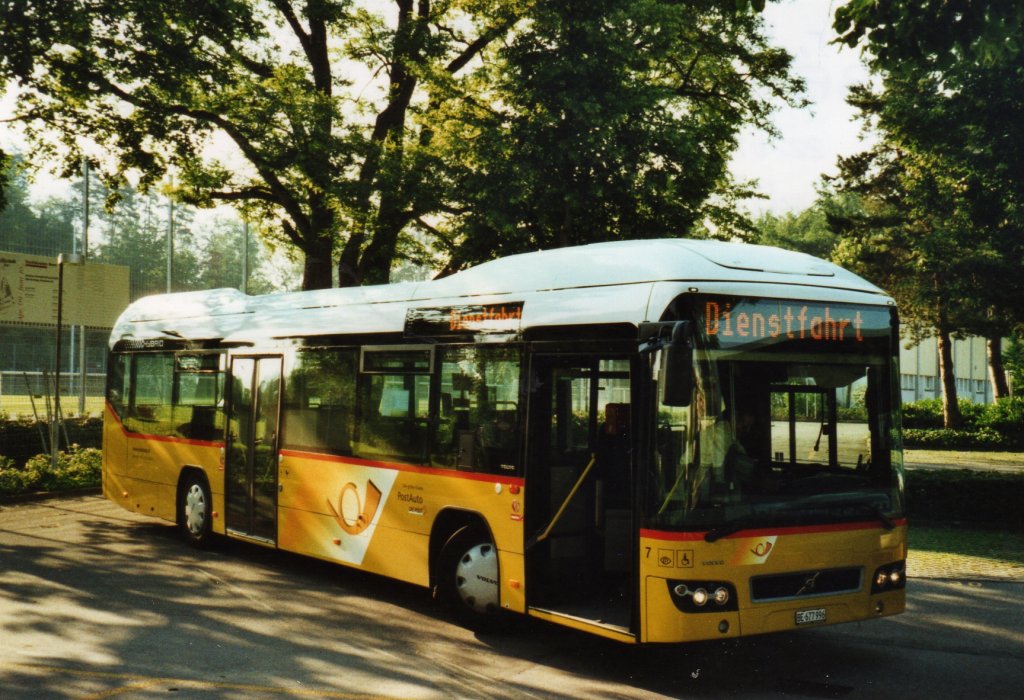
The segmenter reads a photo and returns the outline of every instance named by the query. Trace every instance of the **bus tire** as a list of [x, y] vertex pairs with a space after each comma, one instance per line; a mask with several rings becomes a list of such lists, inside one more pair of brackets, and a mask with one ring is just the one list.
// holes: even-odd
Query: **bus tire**
[[189, 470], [183, 474], [179, 494], [178, 521], [187, 542], [194, 547], [203, 548], [209, 546], [213, 538], [212, 525], [212, 499], [209, 486], [205, 477], [199, 472]]
[[437, 591], [439, 599], [448, 607], [459, 622], [472, 629], [481, 631], [493, 629], [498, 626], [501, 617], [497, 550], [490, 538], [478, 529], [466, 526], [454, 533], [442, 548], [438, 561]]

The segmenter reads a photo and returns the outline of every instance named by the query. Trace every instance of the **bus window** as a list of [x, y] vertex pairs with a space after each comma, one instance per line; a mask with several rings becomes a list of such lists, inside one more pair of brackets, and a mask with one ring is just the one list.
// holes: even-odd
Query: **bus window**
[[175, 434], [183, 437], [202, 440], [215, 440], [222, 436], [224, 427], [223, 399], [224, 383], [224, 374], [221, 368], [222, 354], [183, 354], [177, 356], [175, 368], [172, 419]]
[[517, 471], [518, 461], [516, 443], [518, 427], [519, 375], [519, 355], [517, 350], [503, 347], [461, 347], [444, 349], [440, 353], [440, 401], [438, 419], [434, 432], [431, 464], [439, 467], [495, 473], [510, 473]]
[[284, 416], [283, 443], [285, 447], [339, 455], [351, 455], [356, 399], [356, 376], [357, 354], [354, 349], [307, 349], [297, 354], [287, 376], [283, 406]]
[[148, 354], [136, 354], [133, 359], [134, 365], [131, 375], [131, 402], [124, 421], [126, 429], [135, 432], [158, 435], [169, 435], [174, 433], [172, 414], [172, 408], [174, 356], [170, 353]]
[[358, 402], [359, 408], [356, 434], [355, 455], [362, 457], [395, 459], [399, 461], [422, 464], [426, 462], [430, 392], [430, 350], [378, 349], [365, 348], [363, 352], [362, 369], [358, 383]]
[[125, 404], [130, 395], [129, 373], [130, 355], [120, 354], [111, 357], [108, 372], [109, 378], [107, 386], [107, 400], [112, 409], [123, 422], [125, 415]]

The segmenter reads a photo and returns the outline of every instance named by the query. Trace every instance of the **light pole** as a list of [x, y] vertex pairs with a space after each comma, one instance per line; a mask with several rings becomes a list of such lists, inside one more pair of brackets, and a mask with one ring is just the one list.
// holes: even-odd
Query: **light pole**
[[57, 258], [58, 278], [54, 373], [54, 415], [50, 423], [51, 463], [52, 468], [56, 472], [59, 448], [59, 431], [62, 415], [60, 404], [60, 381], [62, 332], [64, 264], [81, 264], [82, 256], [76, 253], [66, 255], [62, 253]]
[[[90, 189], [89, 185], [90, 173], [88, 160], [83, 158], [82, 166], [83, 174], [83, 223], [81, 241], [81, 263], [85, 263], [88, 256], [89, 244], [90, 203], [89, 199]], [[79, 410], [79, 415], [86, 415], [86, 383], [87, 377], [86, 356], [86, 327], [84, 319], [78, 319], [82, 321], [79, 327], [79, 371], [80, 375]]]
[[248, 283], [249, 273], [248, 269], [249, 257], [249, 225], [247, 219], [243, 219], [243, 241], [242, 264], [242, 275], [241, 292], [248, 294]]

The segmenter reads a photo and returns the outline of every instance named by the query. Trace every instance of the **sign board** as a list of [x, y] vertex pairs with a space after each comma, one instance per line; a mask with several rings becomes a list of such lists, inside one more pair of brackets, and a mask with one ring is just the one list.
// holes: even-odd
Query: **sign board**
[[[55, 259], [14, 253], [0, 252], [0, 323], [25, 323], [53, 325], [57, 322], [58, 267]], [[62, 323], [66, 325], [81, 325], [109, 329], [129, 302], [129, 268], [125, 266], [86, 262], [78, 265], [64, 264], [64, 291]]]
[[493, 304], [469, 304], [453, 306], [409, 309], [406, 316], [405, 333], [406, 337], [427, 337], [453, 339], [471, 339], [477, 335], [518, 333], [521, 329], [524, 304], [523, 300]]
[[726, 297], [704, 297], [699, 299], [697, 313], [701, 329], [710, 347], [729, 349], [770, 346], [786, 343], [798, 343], [807, 349], [815, 348], [832, 349], [843, 347], [853, 350], [874, 338], [888, 338], [891, 332], [892, 319], [889, 307], [873, 306], [860, 306], [837, 303], [758, 298]]

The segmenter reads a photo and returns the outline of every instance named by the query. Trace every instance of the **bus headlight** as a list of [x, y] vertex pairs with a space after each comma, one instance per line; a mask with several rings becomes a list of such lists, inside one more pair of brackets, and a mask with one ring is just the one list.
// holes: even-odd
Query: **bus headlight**
[[905, 561], [903, 560], [879, 567], [874, 573], [871, 592], [875, 594], [904, 588], [906, 583], [905, 566]]
[[668, 580], [668, 586], [673, 602], [680, 611], [689, 613], [733, 611], [738, 610], [736, 599], [735, 588], [731, 583], [719, 581], [688, 581]]

